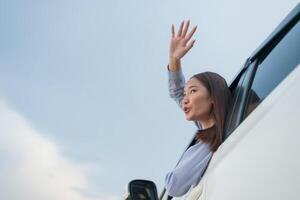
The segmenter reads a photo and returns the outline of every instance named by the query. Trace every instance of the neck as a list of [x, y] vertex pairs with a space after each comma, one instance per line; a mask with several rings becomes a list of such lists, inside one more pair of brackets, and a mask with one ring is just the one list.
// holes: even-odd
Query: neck
[[203, 120], [199, 120], [200, 123], [203, 129], [206, 129], [211, 127], [215, 124], [215, 120], [214, 117], [210, 117], [208, 118]]

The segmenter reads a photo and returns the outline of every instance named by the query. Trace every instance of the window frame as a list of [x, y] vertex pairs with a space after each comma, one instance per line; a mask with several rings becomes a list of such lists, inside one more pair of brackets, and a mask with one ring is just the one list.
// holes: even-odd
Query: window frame
[[253, 62], [250, 61], [250, 59], [247, 59], [245, 67], [245, 70], [241, 76], [241, 82], [236, 86], [238, 90], [238, 91], [234, 92], [236, 93], [233, 97], [232, 107], [229, 111], [229, 113], [226, 119], [225, 131], [224, 138], [223, 142], [227, 139], [234, 130], [242, 123], [243, 119], [243, 115], [247, 101], [248, 92], [251, 87], [253, 78], [257, 64], [257, 59]]

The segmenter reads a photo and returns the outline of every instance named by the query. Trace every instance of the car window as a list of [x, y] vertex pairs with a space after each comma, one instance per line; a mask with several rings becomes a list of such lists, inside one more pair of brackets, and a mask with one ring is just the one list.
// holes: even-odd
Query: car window
[[248, 102], [245, 109], [244, 118], [245, 118], [260, 104], [279, 83], [299, 64], [300, 60], [300, 23], [298, 22], [285, 36], [273, 49], [267, 56], [259, 61], [256, 72], [254, 77], [253, 82], [248, 94]]

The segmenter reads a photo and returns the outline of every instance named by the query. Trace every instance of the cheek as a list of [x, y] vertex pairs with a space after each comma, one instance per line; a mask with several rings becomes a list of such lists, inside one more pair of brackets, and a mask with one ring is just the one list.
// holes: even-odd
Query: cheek
[[201, 112], [201, 113], [205, 112], [209, 112], [211, 108], [211, 103], [207, 97], [202, 95], [197, 95], [199, 96], [195, 96], [194, 100], [194, 104], [195, 108], [197, 111], [197, 112]]

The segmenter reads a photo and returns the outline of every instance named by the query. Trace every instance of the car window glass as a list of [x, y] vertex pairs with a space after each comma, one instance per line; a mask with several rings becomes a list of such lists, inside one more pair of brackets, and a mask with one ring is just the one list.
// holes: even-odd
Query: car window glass
[[249, 98], [247, 106], [246, 104], [245, 115], [243, 116], [247, 117], [268, 95], [300, 62], [300, 26], [299, 21], [285, 36], [266, 57], [262, 60], [258, 66], [251, 88], [249, 91]]

